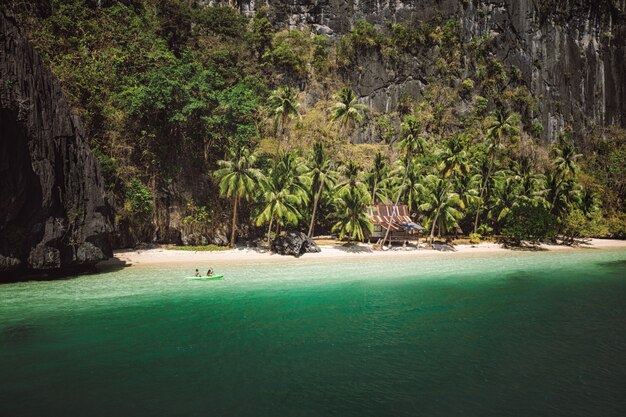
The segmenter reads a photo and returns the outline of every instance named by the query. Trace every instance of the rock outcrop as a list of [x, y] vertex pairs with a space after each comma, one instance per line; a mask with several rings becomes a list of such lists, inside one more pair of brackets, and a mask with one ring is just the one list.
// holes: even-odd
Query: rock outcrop
[[85, 143], [82, 123], [72, 112], [62, 91], [59, 82], [9, 17], [0, 11], [0, 273], [14, 275], [19, 272], [56, 271], [67, 271], [92, 265], [112, 255], [109, 241], [110, 215], [105, 199], [99, 164]]
[[305, 234], [301, 232], [290, 232], [286, 234], [278, 237], [272, 241], [271, 248], [272, 252], [284, 255], [290, 255], [298, 257], [306, 253], [316, 253], [321, 251], [317, 244]]
[[[513, 0], [410, 0], [401, 2], [318, 0], [270, 0], [266, 3], [243, 0], [237, 3], [244, 14], [252, 15], [257, 7], [268, 4], [275, 24], [285, 27], [311, 26], [317, 33], [320, 27], [325, 29], [323, 33], [338, 35], [348, 33], [359, 18], [382, 26], [389, 22], [403, 22], [410, 25], [416, 22], [425, 22], [437, 17], [442, 20], [455, 19], [461, 22], [464, 41], [487, 35], [494, 37], [495, 54], [506, 64], [517, 66], [522, 72], [525, 83], [539, 101], [534, 118], [544, 126], [543, 138], [551, 142], [568, 125], [579, 134], [611, 125], [626, 126], [626, 0], [553, 0], [549, 1]], [[414, 62], [402, 62], [398, 65], [384, 65], [380, 56], [375, 53], [358, 57], [359, 61], [347, 78], [363, 102], [378, 112], [395, 111], [399, 97], [406, 95], [417, 98], [424, 87], [424, 75], [428, 73], [430, 64], [427, 56], [416, 56]]]

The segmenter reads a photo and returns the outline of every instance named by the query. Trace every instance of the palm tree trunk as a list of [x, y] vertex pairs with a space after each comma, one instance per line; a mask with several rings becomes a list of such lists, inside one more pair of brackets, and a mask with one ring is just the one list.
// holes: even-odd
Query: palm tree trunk
[[312, 236], [314, 225], [317, 207], [322, 190], [323, 189], [324, 181], [322, 181], [324, 180], [320, 181], [320, 185], [316, 194], [315, 195], [311, 221], [310, 224], [307, 236], [310, 238]]
[[377, 187], [377, 185], [378, 181], [376, 180], [375, 179], [372, 191], [372, 203], [375, 204], [376, 202], [375, 198]]
[[431, 247], [433, 245], [434, 237], [434, 233], [435, 227], [437, 223], [438, 217], [439, 217], [440, 207], [439, 207], [436, 212], [431, 229], [430, 236], [430, 243]]
[[478, 233], [477, 232], [477, 228], [479, 217], [481, 212], [484, 193], [486, 190], [487, 184], [490, 177], [494, 162], [494, 155], [493, 157], [492, 155], [490, 164], [486, 178], [484, 179], [478, 204], [477, 211], [474, 224], [474, 234]]
[[237, 212], [238, 202], [239, 198], [235, 196], [234, 201], [233, 212], [232, 225], [231, 232], [230, 247], [234, 249], [235, 241], [236, 228]]
[[267, 238], [268, 246], [271, 246], [270, 241], [270, 236], [273, 220], [274, 215], [271, 215], [269, 225], [267, 234]]

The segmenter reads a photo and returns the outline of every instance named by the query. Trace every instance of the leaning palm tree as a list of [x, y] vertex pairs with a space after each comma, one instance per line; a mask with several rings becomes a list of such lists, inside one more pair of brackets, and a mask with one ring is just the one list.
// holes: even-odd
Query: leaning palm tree
[[331, 121], [338, 122], [341, 128], [352, 127], [352, 128], [358, 123], [362, 122], [364, 118], [364, 113], [367, 109], [366, 105], [358, 103], [358, 98], [353, 90], [348, 87], [343, 87], [336, 93], [336, 103], [330, 107], [331, 117]]
[[486, 188], [493, 170], [497, 153], [502, 144], [504, 139], [512, 137], [519, 133], [519, 127], [520, 119], [518, 114], [514, 112], [510, 112], [504, 109], [500, 108], [491, 113], [488, 119], [487, 142], [487, 152], [489, 160], [488, 170], [483, 178], [474, 225], [474, 233], [477, 232], [479, 218], [481, 213], [482, 205]]
[[313, 203], [312, 212], [308, 233], [308, 237], [311, 237], [313, 233], [317, 208], [323, 193], [324, 189], [331, 189], [334, 185], [336, 180], [334, 172], [332, 168], [332, 161], [325, 151], [322, 142], [316, 142], [313, 147], [310, 158], [307, 165], [308, 173], [311, 183], [311, 194]]
[[337, 220], [332, 229], [333, 232], [339, 232], [339, 238], [342, 239], [347, 235], [351, 240], [356, 239], [362, 241], [371, 235], [373, 231], [373, 226], [367, 215], [367, 208], [370, 203], [370, 197], [368, 193], [359, 188], [352, 188], [338, 197], [335, 202], [337, 214]]
[[460, 203], [458, 195], [451, 191], [451, 184], [449, 180], [430, 175], [425, 180], [427, 191], [424, 196], [426, 202], [420, 205], [419, 209], [426, 212], [430, 212], [431, 231], [430, 234], [430, 244], [433, 245], [435, 228], [436, 226], [440, 235], [450, 227], [454, 227], [458, 226], [458, 220], [462, 217], [462, 213], [457, 209]]
[[298, 111], [299, 105], [297, 97], [297, 91], [291, 87], [287, 86], [283, 86], [278, 88], [272, 92], [268, 99], [268, 105], [270, 110], [273, 115], [273, 122], [274, 134], [277, 138], [279, 133], [279, 127], [281, 136], [284, 136], [285, 130], [289, 120], [296, 116], [300, 116], [299, 109]]
[[228, 155], [228, 159], [218, 161], [218, 166], [221, 168], [214, 172], [214, 176], [218, 182], [220, 196], [231, 198], [233, 202], [233, 211], [231, 231], [230, 246], [234, 247], [235, 243], [237, 224], [237, 213], [239, 204], [242, 199], [248, 200], [252, 197], [257, 186], [262, 177], [261, 171], [255, 168], [256, 159], [256, 155], [245, 146], [237, 145], [230, 149]]

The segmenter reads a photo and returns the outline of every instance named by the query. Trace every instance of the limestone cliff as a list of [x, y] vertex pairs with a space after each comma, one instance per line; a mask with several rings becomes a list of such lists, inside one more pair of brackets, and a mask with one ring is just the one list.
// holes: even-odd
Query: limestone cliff
[[110, 227], [98, 163], [86, 145], [80, 120], [72, 114], [58, 80], [10, 19], [0, 12], [0, 272], [17, 270], [24, 272], [64, 270], [91, 265], [112, 255], [108, 235]]
[[[418, 0], [396, 1], [362, 0], [297, 0], [291, 1], [269, 0], [270, 11], [277, 24], [290, 27], [310, 25], [320, 33], [339, 35], [348, 32], [358, 19], [366, 19], [373, 23], [426, 21], [437, 16], [446, 19], [454, 18], [462, 22], [463, 37], [467, 41], [486, 34], [494, 36], [495, 53], [506, 63], [515, 65], [520, 68], [526, 83], [539, 102], [536, 117], [544, 127], [544, 137], [551, 141], [567, 125], [571, 125], [576, 133], [610, 125], [626, 127], [626, 0], [557, 0], [547, 1], [525, 0]], [[422, 77], [428, 72], [427, 61], [419, 59], [400, 68], [384, 66], [377, 55], [361, 57], [357, 71], [348, 78], [363, 101], [368, 103], [377, 111], [393, 111], [401, 94], [418, 96], [424, 85]], [[252, 14], [261, 3], [244, 0], [238, 4], [243, 13]]]

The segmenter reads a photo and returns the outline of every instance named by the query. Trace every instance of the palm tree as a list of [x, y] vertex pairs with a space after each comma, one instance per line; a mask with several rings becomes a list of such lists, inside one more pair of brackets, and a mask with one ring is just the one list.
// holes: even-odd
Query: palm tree
[[481, 213], [482, 203], [484, 200], [484, 194], [494, 166], [498, 149], [502, 146], [503, 139], [511, 137], [519, 133], [519, 126], [520, 121], [519, 114], [500, 108], [490, 113], [488, 120], [487, 140], [488, 142], [487, 153], [489, 157], [489, 163], [486, 175], [483, 179], [474, 225], [474, 233], [477, 232], [479, 218]]
[[446, 141], [445, 146], [441, 155], [441, 170], [444, 178], [447, 178], [454, 174], [467, 175], [469, 172], [469, 166], [467, 154], [461, 135], [455, 135]]
[[423, 211], [430, 212], [431, 229], [430, 236], [430, 244], [433, 245], [435, 228], [437, 225], [439, 235], [450, 227], [454, 227], [458, 226], [458, 220], [462, 217], [462, 213], [456, 209], [460, 202], [457, 194], [451, 191], [451, 184], [449, 180], [440, 178], [430, 174], [425, 180], [427, 191], [424, 196], [426, 202], [420, 205], [419, 209]]
[[543, 192], [551, 212], [554, 215], [559, 219], [562, 219], [568, 212], [572, 204], [577, 203], [579, 200], [580, 188], [573, 179], [563, 179], [559, 173], [555, 172], [546, 174], [545, 189]]
[[414, 157], [407, 166], [402, 158], [396, 162], [395, 175], [387, 182], [392, 183], [392, 190], [391, 195], [395, 197], [393, 201], [404, 201], [407, 205], [410, 214], [418, 206], [423, 194], [423, 184], [422, 165], [416, 162]]
[[490, 113], [488, 120], [489, 125], [487, 132], [487, 137], [490, 142], [490, 146], [495, 150], [501, 146], [504, 139], [512, 137], [519, 133], [519, 128], [520, 118], [518, 114], [514, 112], [510, 112], [502, 107]]
[[501, 171], [495, 174], [496, 179], [493, 197], [493, 202], [492, 206], [494, 211], [493, 215], [497, 222], [502, 222], [511, 210], [513, 208], [518, 205], [519, 195], [519, 185], [515, 177], [506, 171]]
[[422, 136], [420, 136], [421, 124], [415, 116], [411, 115], [406, 115], [401, 126], [402, 139], [399, 143], [399, 147], [404, 151], [403, 157], [406, 165], [410, 160], [411, 158], [418, 153], [424, 153], [425, 144]]
[[348, 160], [343, 166], [342, 164], [340, 171], [344, 178], [342, 182], [337, 185], [337, 193], [341, 194], [346, 192], [353, 188], [363, 188], [364, 184], [361, 180], [360, 176], [361, 172], [361, 166], [353, 160]]
[[304, 174], [305, 167], [296, 152], [282, 152], [274, 161], [273, 166], [266, 178], [261, 184], [263, 191], [263, 199], [266, 205], [255, 222], [259, 226], [269, 222], [267, 238], [269, 244], [271, 230], [274, 220], [278, 227], [290, 224], [296, 224], [301, 217], [300, 207], [308, 202], [307, 188], [309, 179]]
[[332, 105], [330, 109], [331, 115], [331, 120], [339, 123], [342, 129], [349, 126], [353, 128], [358, 123], [362, 122], [364, 118], [363, 112], [367, 109], [366, 105], [358, 103], [358, 98], [353, 90], [348, 87], [343, 87], [336, 93], [336, 103]]
[[322, 142], [315, 142], [308, 165], [308, 175], [311, 181], [311, 194], [313, 201], [313, 205], [311, 219], [308, 232], [308, 237], [312, 236], [314, 229], [316, 213], [318, 205], [324, 189], [331, 189], [335, 183], [335, 177], [331, 160], [324, 150]]
[[576, 162], [583, 154], [576, 154], [574, 146], [570, 143], [563, 143], [560, 147], [557, 146], [553, 148], [554, 166], [557, 174], [562, 178], [574, 178], [577, 172], [577, 166]]
[[277, 182], [276, 178], [269, 178], [263, 186], [263, 198], [266, 204], [263, 210], [257, 218], [256, 223], [258, 227], [268, 222], [267, 241], [269, 245], [271, 237], [271, 231], [274, 219], [281, 225], [297, 223], [300, 217], [299, 207], [302, 202], [301, 197], [296, 194], [292, 194], [288, 188], [284, 188], [281, 184]]
[[299, 105], [297, 97], [297, 91], [291, 87], [287, 86], [282, 86], [272, 92], [268, 99], [268, 105], [274, 117], [273, 122], [274, 134], [277, 138], [280, 126], [281, 135], [284, 136], [285, 129], [290, 119], [296, 116], [300, 116], [299, 109], [298, 111]]
[[[419, 134], [421, 127], [419, 122], [413, 115], [407, 115], [404, 119], [401, 128], [403, 139], [399, 142], [400, 147], [404, 152], [403, 156], [405, 169], [405, 173], [397, 195], [394, 207], [394, 212], [397, 207], [405, 186], [408, 174], [411, 170], [410, 166], [413, 160], [413, 156], [418, 150], [423, 152], [424, 148], [424, 143]], [[391, 226], [391, 222], [390, 221], [381, 244], [384, 247], [385, 242], [388, 238]]]
[[233, 202], [233, 211], [231, 233], [230, 246], [234, 248], [237, 225], [237, 213], [239, 204], [242, 199], [249, 200], [253, 194], [262, 177], [261, 172], [255, 167], [256, 161], [256, 155], [250, 151], [247, 147], [239, 145], [229, 149], [228, 159], [218, 161], [219, 169], [213, 173], [218, 182], [220, 195], [224, 197], [231, 198]]
[[587, 188], [586, 188], [581, 192], [579, 204], [579, 208], [586, 217], [591, 218], [593, 214], [599, 211], [601, 207], [598, 201], [597, 195], [594, 192]]
[[528, 157], [524, 157], [519, 160], [513, 161], [512, 170], [515, 180], [520, 185], [519, 194], [519, 198], [532, 202], [536, 202], [539, 197], [538, 188], [542, 178], [540, 174], [535, 173], [533, 160]]
[[480, 175], [477, 174], [473, 175], [467, 174], [469, 175], [459, 175], [454, 180], [453, 188], [459, 197], [459, 208], [462, 210], [466, 210], [478, 203]]
[[381, 189], [380, 185], [385, 181], [389, 173], [389, 169], [386, 158], [382, 152], [378, 151], [375, 156], [374, 161], [366, 176], [366, 182], [370, 190], [372, 203], [375, 204], [377, 200], [382, 200], [385, 196], [380, 194]]
[[332, 229], [333, 232], [339, 232], [339, 238], [342, 239], [347, 235], [351, 239], [356, 239], [362, 241], [371, 235], [373, 231], [373, 226], [367, 215], [367, 208], [370, 203], [370, 197], [368, 193], [361, 189], [355, 187], [338, 196], [335, 202], [337, 216], [337, 220]]

